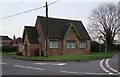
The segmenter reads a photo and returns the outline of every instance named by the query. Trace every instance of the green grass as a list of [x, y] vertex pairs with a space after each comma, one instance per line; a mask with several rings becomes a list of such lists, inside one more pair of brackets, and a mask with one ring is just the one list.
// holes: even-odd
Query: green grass
[[16, 52], [0, 52], [0, 55], [5, 56], [11, 56], [16, 55]]
[[36, 56], [18, 56], [17, 59], [31, 60], [35, 61], [33, 60], [40, 60], [40, 61], [44, 60], [42, 61], [47, 60], [54, 60], [67, 61], [85, 61], [94, 60], [98, 60], [111, 57], [116, 53], [112, 52], [106, 52], [108, 53], [103, 52], [101, 53], [93, 53], [85, 55], [86, 54], [82, 55], [84, 54], [80, 55], [74, 55], [76, 54], [67, 55], [53, 56], [46, 57]]

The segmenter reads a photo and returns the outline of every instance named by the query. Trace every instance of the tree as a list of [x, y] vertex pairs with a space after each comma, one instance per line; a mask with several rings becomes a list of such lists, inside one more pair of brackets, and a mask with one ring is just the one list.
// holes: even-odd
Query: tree
[[103, 39], [102, 40], [111, 48], [113, 44], [113, 41], [115, 36], [120, 30], [120, 22], [119, 24], [120, 20], [120, 8], [118, 8], [118, 6], [114, 4], [110, 4], [112, 3], [108, 4], [103, 4], [98, 6], [100, 7], [95, 8], [97, 9], [92, 10], [91, 15], [88, 17], [90, 21], [89, 26], [88, 24], [90, 34], [91, 34], [97, 38], [101, 37], [102, 35]]

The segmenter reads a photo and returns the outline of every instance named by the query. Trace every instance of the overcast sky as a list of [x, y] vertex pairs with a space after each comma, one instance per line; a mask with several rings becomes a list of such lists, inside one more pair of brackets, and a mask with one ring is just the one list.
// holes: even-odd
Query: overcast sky
[[[0, 0], [0, 17], [1, 17], [0, 20], [0, 35], [6, 35], [10, 37], [11, 38], [14, 36], [12, 35], [16, 35], [16, 37], [22, 37], [24, 26], [34, 26], [35, 24], [36, 18], [38, 15], [41, 16], [45, 16], [45, 8], [38, 9], [38, 10], [23, 14], [16, 16], [11, 17], [3, 19], [1, 19], [2, 18], [7, 16], [16, 14], [29, 10], [34, 9], [38, 7], [44, 6], [46, 1], [48, 1], [48, 4], [57, 0], [34, 0], [34, 3], [33, 0], [9, 0], [9, 3], [8, 0]], [[100, 5], [100, 4], [109, 2], [116, 3], [120, 0], [106, 0], [106, 2], [102, 2], [105, 0], [86, 0], [82, 1], [78, 0], [61, 0], [57, 2], [56, 3], [49, 6], [48, 9], [49, 7], [48, 13], [49, 11], [48, 15], [49, 14], [48, 16], [50, 17], [61, 18], [75, 20], [81, 20], [83, 23], [86, 28], [88, 24], [88, 17], [93, 9], [94, 9]]]

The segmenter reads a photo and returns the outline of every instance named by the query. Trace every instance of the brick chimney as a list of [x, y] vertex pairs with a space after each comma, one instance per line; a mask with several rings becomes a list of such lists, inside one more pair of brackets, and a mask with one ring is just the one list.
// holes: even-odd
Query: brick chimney
[[16, 38], [14, 34], [13, 39], [13, 45], [16, 44]]

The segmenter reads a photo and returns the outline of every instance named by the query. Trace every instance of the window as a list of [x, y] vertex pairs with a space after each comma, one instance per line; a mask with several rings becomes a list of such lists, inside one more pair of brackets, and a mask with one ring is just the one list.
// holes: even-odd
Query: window
[[86, 41], [80, 41], [80, 48], [87, 48], [87, 45]]
[[50, 48], [58, 48], [58, 41], [50, 41]]
[[76, 41], [67, 41], [67, 48], [76, 48]]
[[25, 49], [24, 43], [23, 45], [23, 49]]

